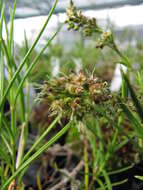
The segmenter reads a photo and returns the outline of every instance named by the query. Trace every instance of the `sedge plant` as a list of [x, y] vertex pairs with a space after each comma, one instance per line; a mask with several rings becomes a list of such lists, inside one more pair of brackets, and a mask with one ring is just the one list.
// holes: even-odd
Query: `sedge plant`
[[[40, 57], [58, 33], [60, 28], [48, 40], [36, 56], [33, 61], [29, 61], [30, 56], [40, 39], [53, 13], [57, 3], [57, 0], [54, 1], [53, 6], [44, 24], [31, 47], [27, 43], [25, 34], [25, 41], [27, 50], [25, 56], [19, 64], [16, 64], [14, 54], [13, 24], [16, 6], [16, 0], [10, 10], [10, 29], [8, 29], [5, 17], [5, 3], [1, 0], [0, 5], [1, 14], [0, 21], [0, 142], [0, 188], [3, 190], [10, 189], [24, 189], [24, 185], [22, 182], [22, 177], [31, 163], [36, 159], [54, 143], [73, 125], [77, 127], [81, 136], [84, 141], [83, 159], [85, 164], [84, 171], [84, 189], [93, 188], [95, 180], [99, 185], [96, 189], [106, 189], [111, 190], [113, 187], [126, 182], [128, 179], [118, 182], [112, 183], [110, 180], [110, 175], [126, 170], [132, 166], [115, 171], [110, 172], [107, 170], [109, 159], [121, 148], [128, 142], [133, 140], [134, 137], [138, 137], [139, 148], [142, 147], [142, 139], [143, 135], [142, 128], [142, 117], [143, 113], [142, 108], [132, 88], [128, 79], [129, 74], [133, 69], [132, 65], [127, 56], [119, 50], [113, 35], [110, 31], [104, 31], [97, 23], [96, 18], [90, 19], [84, 16], [81, 12], [77, 10], [72, 1], [67, 12], [67, 19], [66, 23], [69, 25], [68, 29], [80, 30], [84, 36], [90, 37], [95, 34], [98, 36], [96, 47], [102, 49], [107, 46], [117, 53], [120, 58], [118, 62], [124, 65], [128, 68], [127, 75], [123, 74], [121, 96], [114, 101], [114, 99], [109, 90], [107, 83], [100, 80], [93, 75], [89, 77], [85, 75], [81, 72], [77, 74], [73, 72], [68, 76], [61, 77], [52, 79], [45, 82], [37, 99], [40, 101], [48, 103], [48, 107], [50, 115], [55, 117], [54, 121], [47, 128], [32, 145], [27, 152], [25, 152], [28, 136], [29, 106], [28, 104], [29, 94], [24, 95], [24, 88], [29, 88], [29, 74], [37, 63]], [[62, 117], [68, 118], [68, 123], [55, 135], [43, 145], [40, 144], [44, 138], [56, 125]], [[123, 113], [127, 116], [128, 120], [132, 122], [133, 133], [126, 131], [122, 128], [124, 117]], [[138, 114], [137, 116], [127, 107], [128, 88]], [[101, 124], [109, 123], [108, 125], [114, 126], [112, 137], [107, 131], [107, 137], [105, 141], [104, 137], [105, 131], [102, 131]], [[92, 150], [93, 161], [92, 165], [92, 179], [90, 182], [90, 156], [88, 150], [88, 142]], [[141, 86], [142, 82], [142, 77], [140, 73], [135, 74], [137, 81]], [[10, 105], [10, 109], [9, 113], [5, 113], [4, 108], [7, 101]], [[124, 134], [124, 140], [118, 144], [118, 140], [120, 131]], [[4, 26], [6, 33], [6, 40], [4, 40], [2, 30]], [[113, 110], [108, 108], [113, 103]], [[93, 116], [90, 121], [91, 112]], [[17, 109], [21, 113], [17, 114]], [[114, 113], [112, 118], [110, 113]], [[114, 115], [118, 119], [114, 120]], [[105, 180], [100, 180], [102, 176]], [[8, 76], [5, 74], [7, 70]], [[115, 102], [118, 107], [115, 107]]]

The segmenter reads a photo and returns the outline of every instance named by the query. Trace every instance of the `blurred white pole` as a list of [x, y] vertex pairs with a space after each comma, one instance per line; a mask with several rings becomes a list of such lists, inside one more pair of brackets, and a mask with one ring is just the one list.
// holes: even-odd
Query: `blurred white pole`
[[52, 76], [55, 77], [59, 74], [60, 68], [60, 63], [59, 58], [55, 57], [52, 57], [51, 63], [52, 65]]
[[121, 68], [126, 74], [127, 68], [127, 67], [123, 65], [119, 64], [118, 63], [115, 69], [114, 76], [111, 82], [110, 89], [112, 92], [116, 92], [120, 90], [122, 83]]

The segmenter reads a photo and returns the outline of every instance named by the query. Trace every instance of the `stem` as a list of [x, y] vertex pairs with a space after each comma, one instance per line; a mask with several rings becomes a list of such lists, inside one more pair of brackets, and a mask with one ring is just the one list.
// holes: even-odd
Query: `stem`
[[[12, 146], [13, 154], [12, 158], [13, 166], [13, 173], [15, 170], [16, 156], [16, 115], [15, 108], [13, 102], [14, 104], [14, 90], [15, 89], [11, 88], [10, 93], [10, 104], [11, 118], [11, 128], [13, 135], [15, 138], [13, 139]], [[12, 78], [13, 74], [11, 73], [13, 73], [11, 69], [10, 68], [9, 74], [10, 72], [10, 78]]]
[[38, 171], [36, 177], [37, 182], [38, 190], [42, 190], [42, 186], [40, 176], [40, 171]]
[[119, 56], [124, 62], [124, 64], [128, 67], [126, 68], [131, 68], [131, 64], [128, 59], [119, 49], [114, 41], [113, 42], [113, 46], [112, 44], [111, 49], [113, 49]]
[[[26, 104], [26, 113], [25, 114], [26, 122], [28, 125], [28, 120], [29, 118], [28, 117], [30, 109], [29, 110], [30, 106], [30, 89], [29, 85], [30, 85], [28, 77], [24, 80], [26, 80], [26, 96], [25, 100]], [[25, 55], [27, 53], [29, 48], [28, 45], [27, 37], [26, 36], [26, 32], [24, 31], [25, 46]], [[27, 59], [27, 64], [25, 66], [25, 71], [28, 70], [28, 69], [30, 65], [30, 58]], [[22, 90], [22, 87], [21, 88]]]
[[[0, 67], [0, 101], [2, 99], [4, 92], [4, 61], [2, 52], [0, 50], [0, 57], [1, 55], [0, 60], [1, 60]], [[2, 122], [3, 108], [2, 109], [0, 113], [0, 129], [2, 126]]]
[[[17, 134], [16, 129], [16, 112], [14, 104], [14, 95], [15, 91], [14, 86], [10, 89], [10, 103], [11, 119], [11, 129], [14, 137], [15, 137], [12, 143], [13, 157], [12, 155], [13, 167], [13, 171], [15, 171], [16, 155], [16, 132]], [[14, 19], [16, 4], [16, 0], [14, 2], [13, 10], [11, 15], [10, 28], [10, 38], [8, 46], [8, 54], [10, 58], [13, 53], [13, 29]], [[8, 67], [10, 78], [11, 81], [13, 77], [13, 71], [12, 67], [11, 63], [12, 65], [11, 59], [9, 63], [10, 66]]]
[[[0, 47], [0, 100], [1, 102], [4, 92], [4, 77], [5, 79], [4, 72], [4, 61], [3, 54], [1, 50], [1, 44]], [[2, 38], [2, 28], [3, 20], [4, 16], [5, 6], [3, 3], [3, 7], [1, 3], [2, 8], [1, 6], [0, 8], [1, 12], [0, 25], [0, 38]], [[3, 106], [2, 109], [0, 113], [0, 129], [2, 126], [2, 120], [3, 110]]]
[[48, 127], [45, 131], [40, 137], [32, 146], [28, 152], [26, 154], [23, 159], [23, 162], [28, 159], [28, 158], [32, 152], [33, 150], [34, 152], [34, 150], [41, 142], [44, 138], [51, 130], [56, 124], [59, 120], [60, 118], [58, 115], [53, 122], [52, 122], [50, 126], [48, 126]]
[[21, 131], [21, 133], [19, 141], [18, 151], [16, 165], [16, 169], [20, 166], [23, 154], [24, 150], [25, 143], [24, 132], [26, 126], [25, 122], [22, 126]]
[[89, 172], [88, 159], [87, 145], [87, 143], [85, 143], [84, 150], [84, 161], [85, 169], [84, 174], [85, 172], [84, 180], [85, 186], [85, 190], [88, 190], [89, 178]]

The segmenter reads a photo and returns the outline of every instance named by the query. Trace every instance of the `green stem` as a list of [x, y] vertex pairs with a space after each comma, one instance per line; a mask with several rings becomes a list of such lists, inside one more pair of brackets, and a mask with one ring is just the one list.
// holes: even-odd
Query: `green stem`
[[[4, 93], [4, 61], [2, 52], [0, 50], [0, 57], [1, 55], [0, 59], [1, 63], [0, 64], [0, 100], [1, 100]], [[2, 126], [2, 122], [3, 108], [2, 109], [0, 113], [0, 129]]]
[[[1, 102], [4, 92], [4, 77], [5, 79], [4, 72], [4, 61], [3, 54], [1, 48], [1, 44], [0, 47], [0, 100]], [[0, 27], [0, 40], [2, 37], [2, 29], [4, 14], [5, 9], [5, 5], [3, 3], [3, 7], [1, 3], [2, 8], [1, 6], [0, 9], [1, 7], [0, 11], [1, 10]], [[3, 110], [3, 106], [2, 109], [0, 113], [0, 129], [2, 126], [2, 120]]]
[[26, 154], [23, 159], [23, 162], [28, 159], [28, 158], [32, 152], [32, 150], [33, 152], [35, 148], [41, 143], [44, 138], [51, 130], [56, 124], [59, 120], [60, 118], [58, 115], [53, 122], [52, 122], [50, 126], [48, 126], [48, 127], [40, 137], [32, 146], [28, 152]]
[[111, 47], [119, 56], [123, 61], [125, 66], [126, 64], [127, 68], [131, 68], [131, 64], [127, 57], [121, 52], [113, 40], [113, 46]]
[[[11, 119], [11, 130], [13, 134], [13, 135], [15, 138], [13, 139], [12, 146], [13, 154], [12, 158], [13, 166], [13, 172], [15, 171], [16, 157], [16, 132], [17, 134], [16, 129], [16, 112], [13, 102], [14, 104], [14, 88], [11, 88], [10, 93], [10, 103]], [[12, 78], [13, 74], [12, 70], [9, 71], [10, 75], [10, 78]]]
[[84, 163], [85, 167], [84, 165], [85, 169], [85, 170], [84, 174], [85, 172], [84, 177], [85, 190], [88, 190], [89, 178], [89, 172], [88, 159], [87, 145], [85, 142], [84, 151]]

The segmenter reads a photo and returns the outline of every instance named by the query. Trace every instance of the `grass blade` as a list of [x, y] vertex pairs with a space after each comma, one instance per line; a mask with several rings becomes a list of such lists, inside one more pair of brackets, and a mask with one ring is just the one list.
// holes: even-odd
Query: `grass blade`
[[137, 119], [129, 109], [124, 103], [120, 103], [120, 105], [123, 111], [124, 112], [131, 123], [133, 128], [135, 131], [137, 136], [143, 138], [143, 129], [140, 123]]
[[44, 132], [39, 138], [32, 146], [28, 152], [26, 154], [23, 159], [24, 162], [28, 157], [29, 157], [32, 152], [41, 142], [44, 138], [53, 128], [59, 120], [60, 118], [61, 117], [57, 116], [54, 121], [49, 125], [51, 126], [48, 126], [48, 127]]
[[139, 101], [136, 95], [136, 94], [133, 89], [126, 75], [124, 73], [122, 74], [126, 82], [126, 83], [131, 95], [131, 97], [135, 106], [140, 117], [143, 123], [143, 107]]

